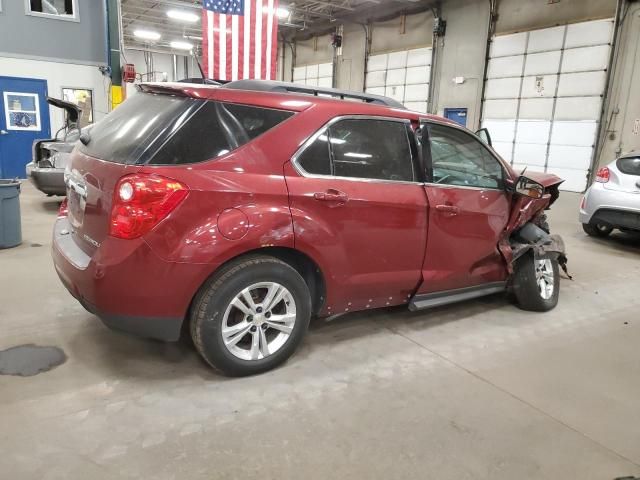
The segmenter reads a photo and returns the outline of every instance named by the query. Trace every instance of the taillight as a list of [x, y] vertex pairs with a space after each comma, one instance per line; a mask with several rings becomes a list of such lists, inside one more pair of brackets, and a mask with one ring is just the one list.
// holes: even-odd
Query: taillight
[[184, 200], [188, 192], [188, 187], [180, 182], [163, 176], [146, 174], [133, 174], [121, 178], [116, 185], [114, 191], [110, 225], [110, 235], [118, 238], [131, 239], [139, 237], [150, 231]]
[[597, 171], [596, 176], [596, 182], [605, 183], [607, 183], [610, 179], [610, 170], [606, 167], [602, 167]]
[[61, 203], [59, 209], [58, 214], [58, 218], [64, 218], [68, 216], [68, 202], [66, 196]]

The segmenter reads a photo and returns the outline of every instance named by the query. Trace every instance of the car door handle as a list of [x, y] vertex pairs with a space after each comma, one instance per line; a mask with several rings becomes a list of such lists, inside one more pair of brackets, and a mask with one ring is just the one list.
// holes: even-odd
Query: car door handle
[[451, 215], [456, 215], [460, 212], [459, 207], [452, 205], [436, 205], [435, 209], [439, 212], [445, 213]]
[[333, 202], [346, 203], [348, 199], [347, 194], [338, 190], [333, 189], [329, 189], [324, 192], [318, 192], [314, 193], [314, 199], [321, 201]]

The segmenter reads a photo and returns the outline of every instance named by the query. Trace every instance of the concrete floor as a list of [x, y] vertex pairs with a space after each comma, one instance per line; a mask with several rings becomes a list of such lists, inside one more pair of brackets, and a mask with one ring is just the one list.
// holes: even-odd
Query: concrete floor
[[563, 281], [559, 306], [548, 314], [523, 313], [500, 295], [416, 314], [398, 308], [350, 315], [330, 322], [316, 320], [302, 348], [283, 368], [254, 378], [228, 379], [216, 375], [201, 362], [188, 343], [166, 344], [138, 339], [110, 331], [69, 296], [56, 277], [49, 256], [51, 228], [58, 204], [25, 185], [22, 196], [24, 245], [0, 252], [0, 349], [28, 343], [59, 346], [67, 353], [69, 361], [53, 370], [30, 378], [0, 376], [0, 477], [8, 479], [212, 479], [216, 478], [343, 479], [607, 479], [640, 473], [640, 238], [618, 233], [604, 241], [586, 237], [576, 222], [578, 195], [564, 193], [550, 215], [552, 228], [566, 239], [574, 282]]

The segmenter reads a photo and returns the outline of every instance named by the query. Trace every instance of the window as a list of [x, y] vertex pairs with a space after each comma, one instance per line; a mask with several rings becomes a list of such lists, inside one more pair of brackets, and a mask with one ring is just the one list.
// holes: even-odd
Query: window
[[93, 101], [92, 90], [88, 89], [70, 88], [63, 88], [62, 91], [63, 100], [77, 105], [81, 110], [79, 121], [80, 128], [82, 128], [92, 123], [93, 123]]
[[169, 165], [202, 162], [227, 153], [247, 143], [291, 116], [293, 112], [239, 105], [160, 94], [140, 93], [133, 96], [97, 123], [90, 131], [88, 144], [79, 148], [88, 155], [117, 163], [136, 164], [148, 163]]
[[79, 21], [79, 18], [77, 8], [77, 0], [25, 0], [26, 12], [28, 15], [39, 16], [64, 20]]
[[626, 157], [618, 159], [617, 164], [618, 169], [623, 173], [629, 175], [640, 176], [640, 157]]
[[498, 161], [482, 144], [479, 140], [461, 130], [443, 125], [429, 124], [429, 136], [431, 145], [432, 175], [432, 183], [441, 184], [478, 187], [483, 188], [503, 188], [503, 169]]
[[6, 126], [7, 130], [19, 130], [41, 131], [40, 119], [39, 98], [38, 94], [17, 92], [3, 92], [4, 109]]
[[340, 177], [402, 181], [415, 181], [415, 175], [407, 129], [403, 122], [384, 120], [362, 119], [345, 119], [333, 124], [310, 145], [299, 157], [298, 163], [305, 171], [312, 174], [333, 175]]

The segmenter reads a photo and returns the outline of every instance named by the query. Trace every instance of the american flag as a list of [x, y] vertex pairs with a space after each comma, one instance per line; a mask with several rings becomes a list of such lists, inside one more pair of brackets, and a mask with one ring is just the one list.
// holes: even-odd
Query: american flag
[[224, 80], [251, 79], [276, 79], [277, 42], [277, 30], [278, 20], [277, 16], [278, 0], [203, 0], [203, 62], [205, 73], [209, 78]]

